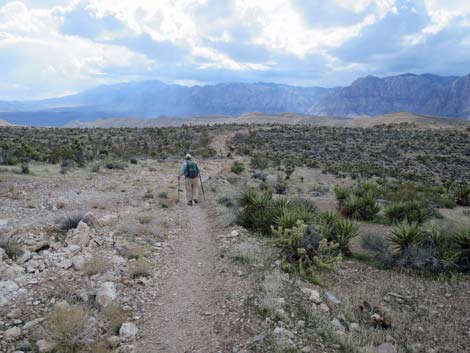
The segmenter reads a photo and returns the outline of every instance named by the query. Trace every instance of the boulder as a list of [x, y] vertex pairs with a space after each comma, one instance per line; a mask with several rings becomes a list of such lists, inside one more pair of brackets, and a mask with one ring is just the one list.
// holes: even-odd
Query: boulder
[[4, 305], [6, 304], [18, 294], [19, 288], [17, 284], [14, 281], [8, 280], [4, 281], [0, 281], [0, 305]]
[[2, 278], [13, 279], [17, 278], [25, 273], [25, 268], [16, 264], [9, 265], [5, 264], [1, 267], [0, 272], [0, 274]]
[[20, 265], [22, 265], [29, 261], [31, 259], [32, 255], [32, 253], [30, 251], [26, 250], [16, 259], [16, 263]]
[[31, 344], [28, 340], [23, 340], [16, 343], [16, 347], [17, 351], [28, 352], [33, 350], [33, 348]]
[[120, 330], [119, 329], [119, 334], [121, 341], [129, 341], [134, 340], [138, 331], [138, 329], [136, 325], [132, 323], [127, 322], [122, 324]]
[[100, 287], [96, 295], [96, 301], [100, 306], [105, 307], [113, 302], [117, 297], [115, 286], [113, 282], [104, 282]]
[[91, 238], [91, 231], [89, 227], [85, 222], [81, 221], [80, 221], [78, 225], [75, 229], [70, 230], [67, 235], [67, 239], [66, 241], [67, 245], [74, 245], [82, 247], [82, 248], [87, 246]]

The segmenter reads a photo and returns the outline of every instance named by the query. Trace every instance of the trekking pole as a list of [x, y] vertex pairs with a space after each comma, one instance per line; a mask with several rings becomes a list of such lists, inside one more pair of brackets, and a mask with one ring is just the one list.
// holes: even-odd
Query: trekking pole
[[179, 203], [180, 188], [180, 177], [178, 174], [178, 183], [177, 198], [177, 199]]
[[204, 188], [201, 175], [199, 172], [199, 176], [201, 187], [202, 192], [203, 196], [204, 201], [205, 199], [205, 195]]

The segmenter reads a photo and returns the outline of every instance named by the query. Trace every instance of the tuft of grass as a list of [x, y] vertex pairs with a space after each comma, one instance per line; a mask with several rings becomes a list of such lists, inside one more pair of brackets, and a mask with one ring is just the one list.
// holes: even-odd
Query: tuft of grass
[[108, 270], [109, 266], [107, 259], [101, 254], [94, 254], [90, 259], [85, 262], [84, 266], [83, 271], [86, 275], [90, 277], [98, 274], [102, 274]]
[[118, 335], [122, 324], [126, 321], [127, 317], [126, 313], [120, 305], [116, 304], [110, 304], [102, 309], [104, 315], [109, 325], [110, 332], [115, 335]]
[[84, 307], [79, 305], [62, 305], [55, 308], [51, 314], [47, 319], [44, 325], [46, 331], [51, 340], [56, 344], [56, 351], [63, 353], [77, 353], [86, 345], [92, 336], [92, 331], [96, 328], [88, 326], [88, 321], [90, 317], [88, 310]]
[[149, 277], [151, 273], [152, 268], [150, 263], [144, 259], [140, 259], [130, 264], [129, 267], [130, 276], [133, 278], [145, 277]]

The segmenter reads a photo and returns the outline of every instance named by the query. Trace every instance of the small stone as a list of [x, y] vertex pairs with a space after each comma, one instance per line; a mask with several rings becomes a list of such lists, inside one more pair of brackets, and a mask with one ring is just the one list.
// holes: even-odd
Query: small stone
[[4, 332], [4, 337], [7, 338], [18, 338], [20, 335], [21, 337], [21, 329], [18, 327], [12, 327]]
[[336, 319], [331, 320], [331, 323], [334, 328], [338, 331], [345, 332], [346, 330], [346, 329], [340, 321], [340, 320]]
[[392, 344], [387, 342], [388, 343], [384, 343], [377, 347], [377, 353], [396, 353], [398, 352], [397, 347]]
[[4, 305], [8, 303], [10, 300], [14, 298], [19, 290], [18, 286], [15, 282], [10, 280], [5, 280], [7, 281], [0, 281], [0, 305]]
[[129, 323], [123, 323], [120, 328], [119, 333], [121, 341], [127, 341], [134, 340], [136, 335], [138, 331], [138, 329], [136, 325], [128, 322]]
[[312, 352], [312, 351], [311, 347], [307, 346], [306, 346], [302, 348], [301, 351], [303, 353], [308, 353]]
[[56, 345], [53, 343], [43, 339], [36, 341], [36, 344], [38, 348], [39, 353], [49, 353], [53, 351], [55, 349]]
[[120, 344], [120, 337], [116, 336], [111, 336], [107, 338], [106, 341], [109, 348], [117, 348]]
[[96, 295], [96, 301], [100, 306], [105, 307], [113, 302], [117, 297], [115, 286], [113, 282], [104, 282], [99, 289]]
[[88, 226], [96, 228], [101, 227], [101, 223], [95, 215], [90, 212], [89, 212], [83, 217], [82, 221], [86, 223]]
[[341, 303], [340, 300], [337, 299], [335, 295], [330, 292], [326, 291], [328, 292], [325, 292], [326, 297], [328, 301], [335, 305], [337, 305]]
[[302, 287], [302, 292], [308, 296], [309, 296], [309, 300], [316, 304], [321, 304], [322, 301], [321, 300], [319, 291], [317, 290], [305, 287], [303, 289]]
[[330, 311], [330, 310], [327, 304], [323, 303], [321, 304], [320, 305], [320, 310], [321, 310], [326, 313], [329, 313]]
[[16, 343], [16, 349], [19, 351], [27, 352], [32, 351], [32, 347], [31, 343], [27, 340], [23, 340]]
[[21, 314], [22, 314], [21, 309], [17, 308], [15, 309], [14, 309], [7, 314], [7, 317], [10, 319], [16, 319], [20, 318]]
[[349, 324], [349, 327], [350, 331], [359, 332], [360, 332], [360, 325], [357, 323], [353, 323]]

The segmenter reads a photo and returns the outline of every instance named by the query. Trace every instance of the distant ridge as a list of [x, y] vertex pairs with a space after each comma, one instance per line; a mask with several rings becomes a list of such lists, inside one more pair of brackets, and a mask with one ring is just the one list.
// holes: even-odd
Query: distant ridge
[[294, 125], [301, 124], [305, 125], [365, 128], [379, 125], [408, 124], [413, 127], [417, 128], [432, 129], [444, 129], [453, 128], [470, 127], [470, 120], [451, 118], [433, 117], [404, 112], [400, 112], [373, 117], [361, 118], [343, 118], [327, 117], [287, 113], [275, 115], [270, 115], [262, 113], [250, 113], [242, 115], [238, 117], [220, 116], [205, 116], [189, 118], [169, 118], [165, 117], [150, 119], [126, 118], [118, 118], [102, 119], [92, 122], [71, 121], [64, 127], [73, 128], [112, 128], [129, 127], [133, 128], [156, 127], [190, 125], [237, 124], [281, 124]]
[[373, 76], [359, 78], [349, 86], [336, 88], [302, 87], [271, 83], [229, 83], [189, 87], [157, 81], [133, 82], [101, 86], [70, 96], [39, 101], [21, 102], [0, 102], [0, 119], [7, 119], [11, 123], [19, 125], [52, 126], [62, 126], [70, 121], [76, 120], [87, 122], [99, 119], [129, 117], [146, 118], [168, 117], [181, 118], [188, 118], [196, 116], [221, 116], [236, 117], [256, 112], [272, 116], [290, 113], [313, 116], [359, 117], [376, 116], [404, 111], [422, 115], [470, 119], [470, 75], [461, 77], [453, 76], [440, 76], [429, 74], [417, 75], [409, 73], [401, 75], [381, 78]]

